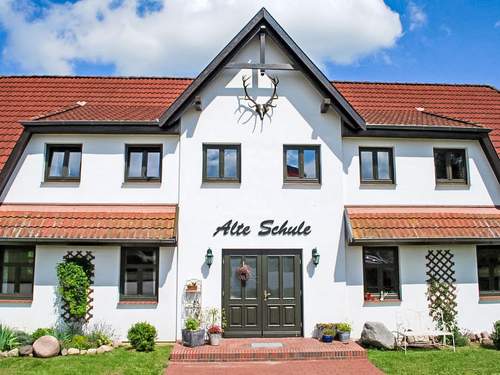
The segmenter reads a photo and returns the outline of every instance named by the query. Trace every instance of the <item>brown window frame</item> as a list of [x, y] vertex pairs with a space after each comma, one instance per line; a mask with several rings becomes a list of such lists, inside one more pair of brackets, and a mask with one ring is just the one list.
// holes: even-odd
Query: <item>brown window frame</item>
[[[362, 146], [364, 147], [359, 147], [358, 154], [359, 161], [360, 179], [360, 184], [395, 184], [394, 152], [392, 147], [368, 147]], [[390, 179], [380, 179], [378, 176], [378, 151], [388, 152], [389, 156], [389, 171]], [[362, 158], [361, 156], [362, 152], [370, 152], [372, 155], [372, 161], [373, 179], [363, 179], [362, 170]]]
[[[127, 182], [161, 182], [162, 178], [163, 144], [125, 144], [125, 173], [124, 180]], [[159, 169], [159, 177], [147, 177], [147, 169], [148, 159], [147, 154], [150, 152], [160, 152]], [[130, 160], [130, 156], [131, 152], [142, 152], [142, 158], [141, 177], [130, 177], [129, 174]]]
[[[83, 153], [82, 150], [82, 144], [46, 144], [45, 161], [45, 173], [44, 177], [46, 182], [51, 181], [71, 181], [76, 182], [80, 181], [81, 177], [81, 170]], [[52, 162], [53, 154], [57, 151], [64, 151], [63, 168], [63, 176], [50, 176], [50, 171]], [[68, 176], [68, 172], [69, 156], [70, 152], [74, 152], [76, 151], [80, 152], [80, 158], [79, 173], [77, 177]]]
[[[434, 148], [433, 151], [434, 162], [435, 174], [435, 178], [436, 184], [449, 184], [468, 185], [468, 180], [469, 176], [468, 169], [467, 152], [465, 148]], [[453, 179], [452, 177], [450, 157], [451, 152], [459, 152], [463, 153], [464, 159], [464, 166], [463, 164], [464, 172], [464, 179]], [[439, 152], [446, 152], [445, 161], [446, 165], [446, 169], [447, 179], [442, 179], [437, 177], [437, 163], [436, 154]]]
[[[365, 259], [366, 251], [375, 249], [380, 250], [386, 250], [394, 252], [394, 274], [396, 282], [395, 288], [397, 293], [389, 293], [385, 296], [384, 300], [401, 300], [401, 289], [399, 265], [399, 248], [396, 246], [365, 246], [362, 251], [363, 279], [363, 285], [364, 295], [366, 296], [367, 293], [372, 293], [367, 290], [367, 280]], [[383, 267], [377, 267], [377, 283], [378, 295], [374, 297], [375, 300], [379, 300], [380, 292], [383, 288], [383, 277], [382, 275]]]
[[[207, 143], [202, 146], [203, 157], [203, 161], [202, 182], [234, 182], [241, 183], [241, 144], [211, 144]], [[235, 149], [237, 153], [237, 161], [236, 165], [237, 169], [236, 177], [224, 177], [224, 149]], [[207, 162], [207, 149], [219, 149], [219, 177], [208, 177], [207, 172], [208, 163]]]
[[[34, 281], [35, 271], [36, 249], [34, 246], [2, 246], [0, 249], [0, 300], [31, 300], [33, 297]], [[15, 273], [16, 277], [14, 289], [19, 291], [20, 279], [19, 281], [20, 269], [22, 267], [26, 267], [31, 266], [32, 272], [33, 277], [31, 281], [32, 286], [30, 294], [22, 294], [18, 292], [10, 293], [3, 293], [2, 289], [4, 266], [7, 265], [16, 267]], [[32, 263], [23, 262], [9, 263], [4, 262], [5, 250], [12, 250], [17, 251], [33, 251], [34, 254]]]
[[489, 286], [488, 290], [482, 290], [479, 281], [479, 262], [480, 252], [489, 253], [495, 253], [500, 254], [500, 246], [477, 246], [476, 249], [477, 264], [478, 280], [478, 288], [480, 297], [489, 296], [496, 296], [500, 297], [500, 289], [494, 289], [494, 278], [495, 278], [493, 269], [494, 265], [490, 263], [489, 266]]
[[[287, 144], [283, 146], [283, 179], [285, 183], [300, 183], [321, 184], [321, 145], [299, 145]], [[304, 178], [304, 150], [314, 150], [316, 154], [316, 178]], [[287, 150], [298, 150], [299, 156], [298, 162], [299, 172], [299, 177], [292, 177], [288, 176], [287, 159]]]
[[[120, 256], [120, 301], [158, 301], [159, 279], [159, 272], [160, 254], [159, 247], [155, 247], [147, 246], [143, 247], [139, 246], [122, 246]], [[140, 268], [154, 268], [156, 277], [155, 284], [155, 296], [145, 295], [138, 293], [134, 295], [129, 294], [125, 294], [125, 277], [127, 266], [133, 266], [138, 268], [138, 292], [142, 290], [142, 274], [143, 270]], [[136, 249], [149, 250], [153, 250], [155, 253], [155, 264], [147, 267], [143, 265], [137, 264], [131, 265], [127, 264], [127, 250], [138, 250]]]

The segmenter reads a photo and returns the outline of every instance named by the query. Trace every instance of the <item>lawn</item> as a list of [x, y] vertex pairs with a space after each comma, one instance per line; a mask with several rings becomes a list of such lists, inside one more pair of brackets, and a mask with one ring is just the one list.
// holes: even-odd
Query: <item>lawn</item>
[[48, 359], [30, 358], [14, 358], [0, 359], [0, 374], [5, 375], [23, 374], [52, 375], [71, 375], [76, 374], [81, 375], [114, 374], [112, 375], [152, 374], [157, 375], [162, 373], [167, 364], [170, 351], [173, 346], [167, 345], [156, 347], [155, 351], [148, 353], [141, 353], [129, 348], [122, 348], [116, 349], [112, 352], [98, 355], [68, 356], [60, 356]]
[[500, 374], [500, 351], [474, 346], [458, 348], [456, 354], [448, 350], [409, 350], [406, 355], [401, 351], [391, 351], [369, 350], [368, 355], [371, 362], [388, 374], [417, 374], [421, 375], [450, 374], [456, 375], [469, 374]]

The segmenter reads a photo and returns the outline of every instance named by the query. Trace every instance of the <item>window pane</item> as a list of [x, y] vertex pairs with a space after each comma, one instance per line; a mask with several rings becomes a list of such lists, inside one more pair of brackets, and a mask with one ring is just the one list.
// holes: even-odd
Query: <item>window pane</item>
[[436, 178], [439, 179], [447, 179], [446, 164], [446, 152], [441, 150], [437, 150], [436, 152], [435, 150], [435, 158]]
[[148, 152], [147, 169], [147, 177], [159, 178], [160, 176], [160, 152]]
[[218, 178], [219, 176], [219, 149], [212, 148], [208, 148], [206, 151], [207, 163], [207, 167], [206, 176], [210, 178]]
[[267, 292], [270, 293], [270, 298], [279, 298], [279, 257], [271, 256], [273, 257], [267, 257], [267, 279], [268, 277], [267, 284]]
[[316, 171], [317, 171], [316, 166], [317, 161], [316, 158], [316, 150], [312, 149], [304, 149], [304, 178], [308, 178], [315, 179], [318, 177]]
[[50, 166], [49, 175], [52, 177], [62, 177], [63, 175], [64, 152], [64, 151], [53, 151]]
[[71, 177], [79, 177], [80, 175], [81, 154], [82, 153], [77, 151], [76, 151], [69, 152], [68, 172], [68, 176]]
[[241, 281], [238, 274], [238, 270], [241, 265], [241, 257], [230, 257], [231, 276], [232, 275], [230, 283], [230, 299], [242, 299], [242, 294]]
[[377, 276], [377, 269], [374, 267], [366, 267], [365, 272], [365, 290], [368, 292], [373, 293], [377, 293], [379, 292]]
[[138, 287], [137, 278], [138, 271], [137, 268], [127, 267], [125, 274], [124, 294], [128, 295], [137, 295], [138, 291]]
[[247, 299], [252, 298], [257, 298], [257, 258], [255, 257], [245, 257], [245, 263], [249, 266], [252, 271], [249, 279], [245, 283], [245, 296]]
[[143, 153], [141, 152], [137, 152], [131, 151], [133, 152], [130, 152], [129, 161], [128, 177], [142, 177], [142, 163]]
[[237, 176], [237, 150], [235, 149], [225, 149], [224, 152], [224, 177], [227, 178], [236, 178]]
[[478, 248], [477, 252], [478, 254], [478, 276], [479, 290], [481, 291], [500, 292], [500, 248], [496, 249], [488, 248], [484, 249]]
[[287, 149], [286, 152], [286, 158], [287, 176], [290, 177], [300, 177], [299, 170], [299, 153], [298, 149]]
[[137, 264], [135, 265], [144, 264], [155, 264], [155, 259], [156, 251], [154, 250], [129, 249], [127, 249], [127, 250], [127, 264]]
[[4, 252], [4, 263], [32, 263], [34, 258], [34, 251], [32, 250], [16, 249], [5, 249]]
[[155, 270], [153, 269], [146, 269], [148, 270], [143, 270], [142, 275], [142, 295], [149, 296], [153, 296], [157, 293], [155, 293], [156, 287], [155, 281], [156, 279], [155, 274]]
[[398, 295], [398, 279], [396, 257], [396, 253], [393, 249], [383, 248], [373, 248], [369, 249], [365, 249], [364, 254], [365, 284], [365, 291], [372, 293], [379, 293], [382, 291]]
[[363, 180], [370, 180], [374, 178], [373, 173], [373, 169], [372, 152], [370, 151], [361, 151], [361, 176]]
[[28, 295], [32, 293], [33, 283], [33, 268], [31, 267], [20, 267], [20, 278], [19, 293], [21, 294]]
[[12, 266], [4, 266], [3, 269], [2, 285], [2, 289], [1, 292], [7, 294], [14, 294], [15, 292], [15, 271], [16, 267]]
[[388, 180], [391, 179], [390, 172], [390, 164], [389, 152], [387, 151], [379, 151], [377, 152], [378, 162], [378, 179], [384, 180]]
[[287, 256], [282, 258], [283, 260], [283, 298], [293, 298], [295, 295], [295, 287], [294, 280], [295, 282], [294, 261], [294, 256]]
[[466, 178], [465, 173], [465, 152], [460, 150], [461, 151], [450, 151], [450, 159], [451, 167], [452, 179], [462, 179], [464, 180]]

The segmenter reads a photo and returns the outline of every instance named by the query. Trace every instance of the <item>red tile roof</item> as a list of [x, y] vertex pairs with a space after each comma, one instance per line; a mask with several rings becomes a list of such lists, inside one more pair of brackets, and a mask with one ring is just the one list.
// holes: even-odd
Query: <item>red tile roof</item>
[[408, 240], [413, 241], [421, 239], [448, 240], [457, 241], [471, 239], [500, 239], [500, 207], [428, 207], [416, 206], [412, 207], [362, 206], [346, 206], [346, 213], [350, 234], [354, 243], [359, 242], [398, 240]]
[[159, 241], [174, 241], [176, 236], [176, 206], [170, 205], [122, 205], [118, 206], [108, 205], [40, 205], [18, 204], [2, 204], [0, 208], [0, 239], [53, 240], [90, 240], [109, 241], [118, 240], [123, 242], [128, 241]]
[[436, 114], [426, 111], [414, 109], [412, 110], [378, 110], [368, 109], [364, 111], [364, 118], [368, 125], [385, 125], [389, 124], [393, 125], [412, 126], [446, 127], [473, 128], [481, 128], [481, 126], [474, 123]]

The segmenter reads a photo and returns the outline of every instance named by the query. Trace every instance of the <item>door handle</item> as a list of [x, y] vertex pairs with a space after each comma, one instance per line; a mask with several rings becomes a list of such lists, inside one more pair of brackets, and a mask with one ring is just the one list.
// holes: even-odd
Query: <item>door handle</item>
[[268, 290], [264, 290], [263, 295], [264, 293], [264, 301], [267, 301], [268, 297], [272, 296], [271, 295], [271, 293], [269, 292], [266, 291]]

